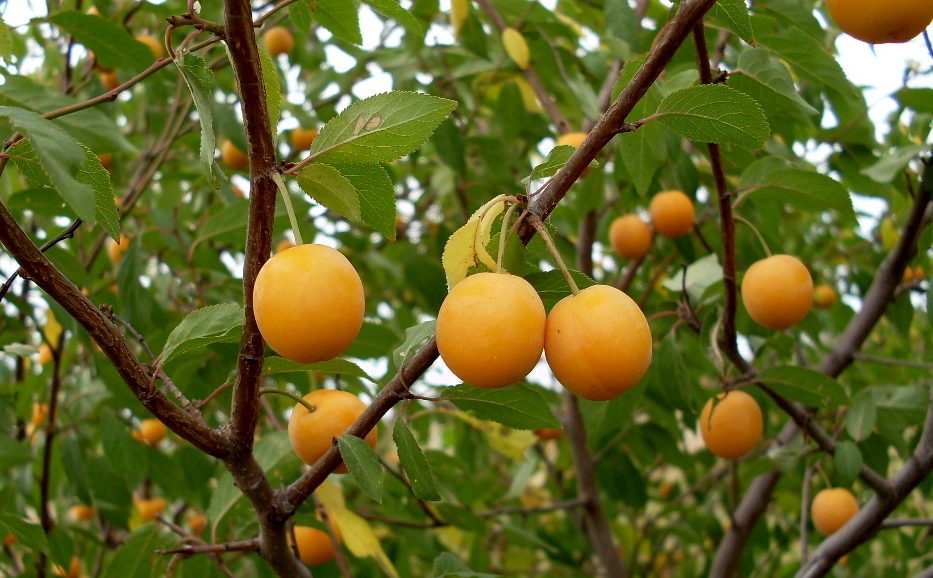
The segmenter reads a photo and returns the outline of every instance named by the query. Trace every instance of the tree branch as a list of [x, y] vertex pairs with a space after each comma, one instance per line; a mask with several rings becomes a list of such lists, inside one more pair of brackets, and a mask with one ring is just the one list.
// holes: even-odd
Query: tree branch
[[[540, 193], [535, 196], [528, 210], [544, 219], [548, 216], [588, 165], [616, 134], [625, 130], [625, 119], [671, 60], [694, 26], [713, 5], [716, 0], [696, 0], [681, 3], [679, 11], [664, 28], [645, 61], [629, 83], [564, 166]], [[533, 228], [525, 221], [520, 231], [521, 238], [527, 242], [533, 235]]]

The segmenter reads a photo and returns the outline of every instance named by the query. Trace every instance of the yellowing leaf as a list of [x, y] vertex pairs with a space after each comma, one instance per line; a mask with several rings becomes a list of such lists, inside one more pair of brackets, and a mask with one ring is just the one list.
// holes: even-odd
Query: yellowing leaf
[[346, 509], [346, 504], [340, 486], [330, 480], [326, 480], [314, 491], [314, 495], [323, 507], [325, 509], [330, 512], [338, 510]]
[[505, 49], [510, 58], [523, 70], [528, 68], [530, 64], [530, 51], [527, 42], [521, 33], [517, 30], [513, 28], [506, 28], [502, 34], [502, 41]]
[[504, 456], [517, 461], [523, 461], [526, 450], [538, 440], [532, 430], [514, 430], [496, 423], [476, 418], [464, 412], [452, 412], [452, 414], [486, 434], [491, 448]]
[[47, 321], [43, 329], [44, 336], [48, 343], [55, 347], [57, 347], [63, 328], [54, 315], [50, 308], [47, 312]]
[[335, 522], [340, 529], [344, 539], [344, 543], [354, 556], [361, 557], [371, 556], [375, 559], [385, 574], [395, 578], [400, 578], [391, 561], [382, 549], [380, 541], [375, 535], [369, 522], [346, 508], [334, 510], [329, 510], [328, 514]]
[[522, 76], [517, 76], [512, 79], [518, 86], [522, 95], [523, 103], [527, 111], [531, 112], [540, 113], [544, 112], [544, 108], [538, 99], [537, 95], [527, 80]]
[[442, 258], [442, 264], [446, 274], [449, 288], [453, 287], [465, 278], [470, 268], [475, 267], [482, 263], [492, 270], [496, 269], [496, 261], [486, 249], [486, 245], [489, 241], [491, 236], [491, 226], [496, 217], [502, 212], [504, 203], [501, 199], [496, 198], [479, 208], [462, 227], [453, 233], [447, 241]]
[[891, 250], [900, 240], [900, 234], [893, 222], [890, 218], [886, 218], [881, 221], [880, 230], [880, 237], [883, 248], [887, 251]]
[[451, 10], [450, 19], [455, 31], [455, 35], [459, 36], [460, 31], [464, 23], [468, 16], [471, 4], [471, 0], [452, 0], [451, 5]]

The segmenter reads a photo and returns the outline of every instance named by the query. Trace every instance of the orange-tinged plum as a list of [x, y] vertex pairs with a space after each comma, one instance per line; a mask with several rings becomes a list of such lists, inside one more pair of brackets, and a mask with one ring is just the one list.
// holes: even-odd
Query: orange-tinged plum
[[141, 421], [138, 429], [133, 431], [132, 434], [135, 439], [153, 447], [157, 447], [162, 442], [166, 436], [168, 431], [167, 426], [157, 419], [145, 419]]
[[188, 527], [194, 535], [200, 535], [205, 529], [208, 523], [206, 515], [202, 513], [196, 513], [189, 518], [187, 522]]
[[558, 440], [564, 437], [564, 430], [561, 428], [539, 428], [533, 431], [537, 438], [542, 441]]
[[291, 136], [291, 142], [293, 150], [298, 151], [309, 150], [318, 134], [318, 130], [313, 128], [307, 129], [299, 127], [292, 131]]
[[813, 306], [819, 309], [828, 309], [832, 307], [836, 300], [836, 293], [833, 287], [822, 283], [814, 288], [813, 299]]
[[119, 264], [122, 259], [123, 253], [129, 248], [131, 237], [127, 235], [121, 235], [119, 242], [115, 241], [111, 238], [107, 238], [106, 251], [109, 260], [114, 264]]
[[901, 43], [909, 41], [923, 32], [933, 20], [933, 3], [928, 0], [886, 0], [882, 2], [875, 0], [827, 0], [826, 5], [834, 21], [844, 32], [857, 39], [871, 44], [894, 43]]
[[646, 372], [652, 358], [652, 336], [647, 320], [637, 304], [627, 295], [618, 289], [605, 285], [594, 285], [561, 300], [553, 307], [547, 318], [545, 342], [545, 354], [547, 362], [555, 376], [568, 390], [585, 399], [600, 401], [614, 399], [635, 385]]
[[[366, 408], [366, 404], [355, 395], [346, 391], [326, 389], [319, 389], [305, 395], [303, 399], [313, 406], [316, 411], [310, 412], [303, 404], [296, 404], [289, 419], [288, 432], [290, 443], [300, 459], [311, 466], [333, 445], [334, 438], [343, 435], [348, 427], [356, 421]], [[377, 429], [374, 427], [363, 439], [370, 447], [374, 448], [378, 439]], [[347, 473], [348, 469], [345, 464], [341, 464], [334, 473]]]
[[739, 459], [759, 444], [763, 436], [763, 417], [760, 406], [752, 396], [740, 390], [735, 390], [718, 396], [719, 402], [714, 405], [712, 398], [706, 403], [700, 415], [699, 424], [700, 433], [710, 452], [717, 456], [728, 459]]
[[268, 52], [274, 57], [286, 53], [290, 53], [294, 47], [294, 38], [291, 32], [286, 28], [279, 26], [268, 29], [262, 37], [263, 42]]
[[81, 562], [79, 557], [73, 556], [70, 561], [69, 567], [67, 569], [59, 565], [53, 565], [53, 575], [64, 578], [79, 578], [81, 574]]
[[453, 287], [440, 308], [437, 319], [436, 336], [439, 353], [451, 371], [464, 382], [479, 388], [498, 388], [520, 381], [531, 371], [540, 359], [543, 348], [546, 317], [544, 305], [534, 288], [524, 279], [514, 275], [483, 272], [468, 277]]
[[69, 511], [70, 517], [75, 520], [88, 520], [92, 518], [96, 515], [96, 507], [82, 504], [78, 504], [71, 507]]
[[284, 239], [277, 244], [274, 252], [279, 253], [292, 248], [296, 247], [295, 243], [288, 239]]
[[788, 255], [775, 255], [756, 262], [748, 268], [741, 284], [742, 300], [751, 318], [763, 326], [772, 329], [781, 330], [789, 328], [805, 318], [809, 312], [813, 303], [814, 288], [811, 276], [805, 265], [798, 258]]
[[582, 132], [571, 132], [560, 135], [556, 141], [556, 146], [565, 145], [572, 146], [576, 148], [580, 147], [585, 139], [588, 135], [588, 133]]
[[105, 88], [109, 91], [114, 90], [119, 87], [121, 83], [117, 75], [116, 71], [111, 70], [105, 71], [100, 73], [100, 79]]
[[652, 242], [652, 233], [650, 227], [636, 214], [628, 214], [617, 218], [611, 224], [609, 233], [610, 243], [617, 254], [625, 258], [636, 260], [641, 259], [649, 252]]
[[811, 506], [811, 518], [816, 529], [824, 536], [829, 536], [843, 527], [853, 517], [859, 512], [860, 508], [858, 502], [852, 493], [844, 488], [828, 488], [819, 492], [813, 499]]
[[106, 170], [110, 171], [112, 167], [112, 153], [102, 153], [97, 155], [102, 167]]
[[165, 53], [163, 42], [153, 35], [149, 34], [143, 34], [136, 37], [135, 39], [150, 48], [156, 60], [158, 60], [164, 57]]
[[304, 244], [275, 254], [264, 264], [256, 278], [252, 299], [256, 321], [263, 338], [278, 353], [284, 357], [300, 363], [312, 363], [329, 360], [341, 354], [355, 340], [362, 326], [365, 307], [363, 284], [356, 270], [343, 254], [333, 248], [316, 244]]
[[682, 237], [689, 233], [693, 227], [695, 216], [695, 209], [692, 199], [683, 192], [678, 190], [671, 190], [658, 193], [652, 199], [649, 205], [649, 212], [655, 231], [660, 235], [673, 239]]
[[[295, 525], [294, 530], [294, 537], [298, 550], [300, 559], [308, 566], [318, 566], [334, 560], [336, 553], [330, 535], [317, 528]], [[335, 536], [339, 542], [341, 541], [339, 533], [335, 527]]]
[[221, 161], [229, 167], [235, 170], [243, 170], [249, 167], [249, 156], [241, 150], [230, 140], [225, 140], [221, 145]]
[[143, 522], [147, 522], [155, 520], [157, 515], [161, 514], [169, 504], [166, 499], [160, 497], [149, 499], [134, 497], [134, 501], [137, 509]]

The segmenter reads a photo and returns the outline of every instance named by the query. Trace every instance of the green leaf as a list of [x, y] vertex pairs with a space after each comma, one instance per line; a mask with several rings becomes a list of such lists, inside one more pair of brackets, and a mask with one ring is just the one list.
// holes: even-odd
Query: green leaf
[[[640, 195], [647, 195], [654, 178], [656, 172], [667, 160], [667, 154], [663, 127], [655, 123], [649, 123], [632, 132], [624, 133], [616, 137], [619, 143], [619, 155], [632, 178], [633, 184]], [[631, 117], [646, 116], [650, 114], [649, 110], [656, 110], [660, 102], [659, 89], [653, 85], [632, 112]]]
[[851, 198], [846, 187], [828, 176], [813, 171], [796, 168], [781, 160], [769, 156], [747, 167], [740, 180], [740, 187], [749, 191], [754, 198], [766, 200], [781, 204], [790, 204], [804, 211], [817, 211], [832, 210], [837, 212], [848, 221], [854, 222], [855, 214]]
[[83, 448], [80, 441], [75, 433], [71, 432], [61, 437], [61, 452], [63, 469], [74, 490], [76, 495], [81, 502], [88, 504], [92, 501], [89, 485], [88, 471]]
[[213, 87], [212, 72], [205, 60], [189, 52], [185, 51], [180, 58], [174, 60], [188, 87], [198, 111], [201, 127], [201, 144], [200, 157], [202, 170], [207, 177], [210, 184], [215, 188], [219, 188], [220, 180], [215, 172], [215, 151], [216, 141], [214, 131], [212, 106], [213, 102], [212, 93]]
[[287, 6], [290, 18], [296, 29], [303, 34], [307, 34], [311, 30], [312, 18], [311, 4], [310, 0], [298, 0]]
[[338, 446], [341, 455], [357, 485], [371, 498], [378, 503], [382, 503], [384, 480], [384, 471], [374, 450], [361, 438], [350, 435], [342, 435], [337, 438]]
[[212, 343], [236, 341], [243, 322], [243, 308], [236, 304], [229, 303], [205, 307], [190, 314], [171, 332], [159, 357], [163, 365], [171, 360], [195, 349]]
[[[97, 153], [118, 151], [135, 152], [135, 147], [127, 140], [122, 131], [112, 119], [96, 107], [71, 113], [51, 121], [60, 126], [71, 135], [73, 139], [88, 146]], [[79, 104], [81, 100], [64, 95], [27, 77], [5, 74], [4, 84], [0, 86], [0, 105], [7, 105], [27, 109], [41, 114]]]
[[404, 367], [408, 360], [420, 350], [423, 343], [434, 335], [436, 331], [436, 320], [428, 320], [405, 330], [405, 340], [393, 353], [393, 360], [396, 367], [400, 369]]
[[757, 376], [757, 381], [766, 385], [775, 392], [784, 397], [812, 407], [821, 407], [841, 405], [849, 405], [850, 401], [844, 389], [836, 380], [822, 373], [806, 368], [794, 366], [775, 366], [766, 369]]
[[363, 378], [378, 384], [378, 381], [372, 377], [355, 363], [342, 359], [333, 359], [328, 361], [306, 364], [293, 361], [280, 357], [269, 357], [263, 365], [263, 373], [267, 375], [282, 373], [289, 373], [313, 371], [329, 374]]
[[[560, 300], [570, 295], [571, 291], [563, 274], [555, 269], [550, 271], [533, 273], [524, 277], [538, 293], [548, 311]], [[582, 273], [571, 270], [571, 275], [580, 290], [596, 284], [594, 280]]]
[[[85, 152], [63, 129], [36, 113], [16, 107], [0, 106], [0, 121], [25, 135], [28, 139], [40, 163], [39, 169], [47, 178], [47, 182], [58, 192], [73, 211], [88, 225], [93, 225], [97, 221], [93, 188], [78, 181], [75, 177], [86, 161]], [[18, 161], [17, 166], [31, 181], [30, 172], [35, 178], [36, 168], [32, 161]], [[10, 154], [18, 154], [16, 150], [26, 150], [15, 147], [10, 149]]]
[[432, 578], [499, 578], [502, 575], [474, 572], [462, 561], [449, 552], [442, 552], [434, 561]]
[[27, 522], [15, 514], [5, 512], [0, 514], [0, 535], [5, 536], [12, 534], [16, 536], [18, 543], [32, 550], [37, 553], [42, 552], [48, 552], [49, 547], [45, 533], [40, 525]]
[[313, 13], [316, 20], [323, 26], [333, 33], [336, 37], [358, 45], [362, 44], [362, 36], [359, 21], [359, 6], [355, 0], [313, 0]]
[[271, 125], [273, 127], [277, 126], [281, 112], [282, 104], [282, 88], [280, 84], [275, 61], [260, 42], [259, 48], [259, 52], [263, 82], [265, 86], [267, 106]]
[[464, 384], [443, 388], [441, 396], [455, 404], [460, 410], [473, 412], [478, 418], [496, 422], [514, 429], [530, 430], [540, 428], [560, 428], [560, 424], [552, 412], [545, 397], [536, 388], [520, 383], [506, 387], [495, 389], [482, 389]]
[[334, 167], [323, 163], [314, 163], [304, 167], [298, 172], [294, 174], [302, 190], [320, 204], [352, 221], [359, 221], [361, 217], [360, 199], [357, 190], [351, 182]]
[[441, 121], [449, 115], [456, 106], [457, 102], [416, 92], [396, 91], [377, 95], [355, 102], [324, 126], [311, 147], [310, 154], [316, 156], [318, 161], [352, 163], [376, 163], [393, 161], [414, 151], [430, 137]]
[[439, 501], [441, 497], [437, 490], [431, 469], [427, 459], [404, 418], [400, 416], [396, 419], [393, 431], [393, 439], [396, 444], [400, 461], [410, 481], [414, 495], [422, 500]]
[[395, 195], [395, 187], [391, 177], [383, 166], [376, 164], [340, 164], [334, 166], [355, 188], [358, 194], [360, 214], [363, 222], [369, 225], [391, 240], [396, 240], [396, 223], [397, 209]]
[[917, 112], [933, 114], [933, 88], [904, 88], [894, 93], [894, 98], [898, 100], [902, 106], [909, 108]]
[[113, 556], [105, 566], [102, 578], [147, 578], [154, 573], [156, 567], [160, 567], [159, 557], [154, 561], [155, 551], [161, 548], [165, 540], [161, 535], [159, 525], [148, 524], [141, 527], [126, 538], [124, 543], [118, 548]]
[[11, 28], [4, 23], [0, 21], [0, 57], [10, 63], [10, 57], [13, 52], [13, 47], [12, 32]]
[[141, 71], [153, 64], [153, 52], [145, 45], [135, 40], [124, 27], [114, 20], [78, 11], [66, 11], [50, 16], [48, 20], [70, 35], [94, 53], [98, 62], [105, 67]]
[[861, 471], [863, 464], [863, 457], [858, 447], [852, 441], [846, 440], [837, 444], [834, 456], [834, 460], [837, 472], [842, 479], [836, 480], [839, 485], [847, 485], [856, 479]]
[[[550, 177], [557, 173], [569, 160], [576, 150], [575, 147], [567, 145], [560, 145], [554, 147], [543, 162], [533, 168], [531, 175], [522, 181], [524, 183], [528, 181]], [[587, 165], [594, 168], [599, 166], [598, 162], [594, 160]]]
[[3, 471], [7, 471], [12, 468], [32, 462], [32, 452], [27, 444], [19, 442], [15, 438], [8, 436], [0, 436], [0, 467]]
[[810, 116], [819, 112], [803, 99], [797, 91], [790, 73], [785, 64], [773, 56], [771, 52], [763, 48], [749, 48], [741, 53], [738, 60], [738, 68], [729, 78], [729, 85], [747, 94], [767, 108], [768, 103], [774, 103], [778, 110], [793, 110]]
[[[253, 454], [262, 469], [268, 471], [275, 468], [288, 457], [294, 457], [295, 454], [288, 437], [287, 431], [266, 432], [254, 445]], [[209, 520], [216, 525], [230, 510], [243, 495], [239, 488], [237, 488], [230, 473], [225, 471], [220, 477], [206, 513]]]
[[713, 6], [708, 13], [708, 17], [711, 23], [718, 24], [735, 33], [749, 44], [753, 44], [755, 39], [750, 16], [748, 8], [744, 0], [718, 0]]
[[902, 147], [894, 147], [888, 150], [880, 160], [861, 171], [864, 174], [868, 176], [877, 182], [887, 184], [891, 183], [902, 174], [905, 167], [922, 152], [930, 149], [930, 145], [909, 145]]
[[408, 33], [414, 36], [420, 37], [424, 37], [424, 30], [417, 18], [408, 9], [404, 8], [395, 0], [363, 0], [363, 2], [371, 7], [376, 12], [389, 19], [394, 20], [405, 28]]
[[875, 427], [877, 420], [877, 411], [875, 405], [875, 401], [869, 390], [857, 395], [854, 401], [854, 405], [849, 409], [846, 415], [846, 428], [850, 437], [858, 443], [870, 436]]
[[660, 350], [656, 361], [658, 373], [657, 385], [659, 386], [657, 391], [671, 409], [693, 412], [694, 406], [693, 391], [680, 350], [675, 333], [670, 331], [662, 341]]
[[785, 28], [780, 36], [764, 35], [759, 34], [756, 40], [758, 45], [770, 49], [782, 60], [788, 63], [799, 76], [816, 83], [827, 86], [847, 97], [860, 97], [859, 93], [849, 81], [837, 59], [817, 40], [802, 30], [791, 28]]
[[663, 287], [671, 291], [681, 292], [686, 288], [690, 298], [697, 301], [701, 298], [709, 287], [722, 280], [723, 270], [717, 255], [713, 254], [702, 258], [688, 266], [685, 272], [683, 269], [663, 282]]
[[750, 150], [759, 150], [770, 135], [770, 128], [760, 105], [748, 95], [723, 85], [702, 85], [679, 90], [666, 97], [661, 103], [655, 116], [666, 128], [694, 142], [707, 143], [731, 144]]
[[245, 231], [248, 216], [249, 206], [249, 199], [239, 199], [209, 217], [205, 223], [197, 228], [196, 232], [198, 236], [194, 244], [198, 244], [216, 236], [235, 231]]
[[85, 164], [75, 177], [77, 181], [91, 186], [94, 191], [95, 209], [97, 220], [107, 234], [115, 240], [119, 240], [120, 234], [120, 222], [118, 210], [116, 205], [109, 172], [102, 165], [98, 156], [83, 145], [79, 145], [84, 149], [86, 157]]

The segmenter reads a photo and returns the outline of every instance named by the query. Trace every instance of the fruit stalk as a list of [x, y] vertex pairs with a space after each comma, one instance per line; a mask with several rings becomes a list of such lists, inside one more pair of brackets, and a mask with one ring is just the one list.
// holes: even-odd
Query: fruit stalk
[[301, 235], [300, 230], [288, 190], [280, 173], [273, 173], [272, 177], [283, 199], [297, 246], [304, 243]]
[[301, 396], [294, 394], [283, 389], [271, 387], [262, 387], [259, 391], [259, 395], [270, 394], [278, 394], [289, 398], [305, 407], [310, 414], [316, 411], [316, 407], [311, 404]]
[[562, 258], [543, 222], [540, 218], [535, 215], [530, 215], [529, 217], [535, 229], [541, 237], [555, 261], [558, 268], [564, 276], [573, 295], [579, 294], [580, 290], [572, 276], [572, 275]]

